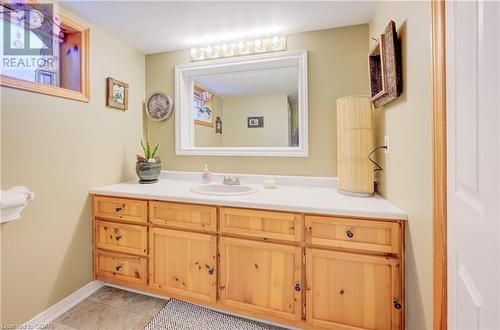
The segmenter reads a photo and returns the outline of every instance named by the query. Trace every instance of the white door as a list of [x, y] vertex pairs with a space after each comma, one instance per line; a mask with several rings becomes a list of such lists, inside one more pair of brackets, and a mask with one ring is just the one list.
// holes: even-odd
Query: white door
[[500, 89], [499, 85], [500, 67], [500, 4], [496, 1], [448, 1], [446, 5], [447, 73], [448, 203], [448, 329], [500, 329], [500, 278], [499, 265], [500, 243], [499, 208], [500, 164], [499, 160], [500, 150]]

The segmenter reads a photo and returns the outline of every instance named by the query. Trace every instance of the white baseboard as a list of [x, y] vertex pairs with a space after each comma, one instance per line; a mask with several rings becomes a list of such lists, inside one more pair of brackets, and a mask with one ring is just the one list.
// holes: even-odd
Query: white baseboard
[[19, 329], [38, 329], [41, 325], [45, 325], [50, 323], [67, 311], [85, 299], [104, 285], [103, 281], [96, 280], [89, 283], [84, 286], [60, 301], [47, 309], [22, 325]]

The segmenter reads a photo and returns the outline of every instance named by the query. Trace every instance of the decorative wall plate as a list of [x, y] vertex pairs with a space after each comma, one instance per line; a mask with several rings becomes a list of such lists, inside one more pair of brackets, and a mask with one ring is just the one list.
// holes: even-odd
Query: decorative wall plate
[[154, 92], [148, 99], [146, 106], [146, 112], [149, 118], [155, 121], [161, 121], [167, 119], [172, 114], [173, 110], [173, 102], [171, 97], [163, 93], [159, 92]]

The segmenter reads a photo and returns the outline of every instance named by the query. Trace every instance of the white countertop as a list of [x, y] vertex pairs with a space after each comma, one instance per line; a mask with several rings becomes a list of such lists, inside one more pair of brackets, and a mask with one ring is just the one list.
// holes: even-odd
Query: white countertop
[[191, 191], [192, 186], [201, 185], [201, 174], [197, 172], [183, 172], [163, 171], [158, 183], [150, 184], [139, 184], [137, 180], [90, 189], [91, 194], [183, 202], [252, 208], [325, 214], [332, 215], [406, 220], [408, 214], [378, 195], [366, 198], [346, 196], [338, 193], [336, 177], [307, 177], [273, 176], [279, 185], [274, 189], [267, 189], [262, 187], [262, 182], [269, 176], [261, 175], [235, 174], [212, 174], [212, 181], [219, 183], [224, 175], [239, 176], [242, 184], [246, 184], [259, 186], [259, 190], [254, 194], [235, 196], [218, 196], [197, 194]]

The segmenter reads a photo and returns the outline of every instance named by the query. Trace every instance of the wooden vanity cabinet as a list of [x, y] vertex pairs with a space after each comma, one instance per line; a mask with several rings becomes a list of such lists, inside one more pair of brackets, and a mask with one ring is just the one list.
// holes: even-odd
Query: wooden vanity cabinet
[[101, 196], [94, 196], [93, 231], [94, 278], [109, 282], [257, 318], [266, 319], [308, 329], [365, 330], [387, 330], [403, 329], [405, 324], [404, 221], [394, 220], [361, 219], [277, 211], [245, 209], [241, 208]]

